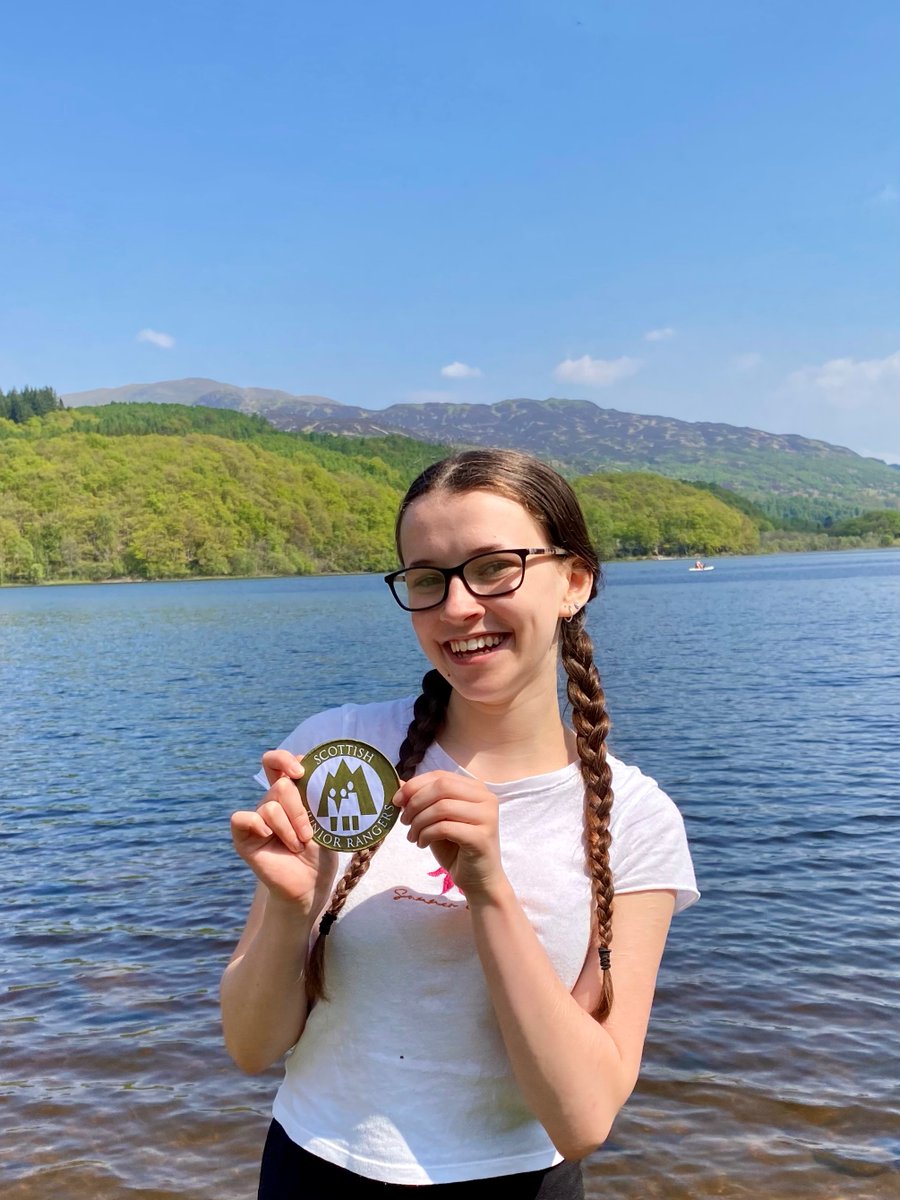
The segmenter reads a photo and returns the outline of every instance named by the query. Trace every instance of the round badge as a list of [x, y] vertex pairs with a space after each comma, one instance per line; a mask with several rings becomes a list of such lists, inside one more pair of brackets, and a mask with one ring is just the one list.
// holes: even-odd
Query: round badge
[[372, 846], [386, 836], [398, 817], [400, 811], [390, 803], [401, 782], [391, 762], [374, 746], [352, 739], [341, 739], [321, 744], [306, 752], [301, 759], [305, 774], [295, 782], [311, 820], [314, 841], [321, 846], [338, 851], [352, 852]]

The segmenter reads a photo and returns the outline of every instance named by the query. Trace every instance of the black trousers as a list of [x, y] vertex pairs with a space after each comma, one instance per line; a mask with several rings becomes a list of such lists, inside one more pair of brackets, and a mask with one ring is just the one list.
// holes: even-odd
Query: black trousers
[[423, 1200], [585, 1200], [580, 1162], [567, 1162], [539, 1171], [462, 1182], [415, 1186], [387, 1183], [366, 1178], [316, 1157], [293, 1143], [280, 1125], [273, 1120], [268, 1133], [262, 1159], [258, 1200], [362, 1200], [409, 1200], [411, 1195], [423, 1196]]

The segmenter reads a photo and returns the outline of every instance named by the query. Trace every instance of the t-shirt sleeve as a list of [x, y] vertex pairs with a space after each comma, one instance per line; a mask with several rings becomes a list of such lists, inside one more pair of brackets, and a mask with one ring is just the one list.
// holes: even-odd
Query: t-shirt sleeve
[[[327, 710], [315, 714], [299, 724], [279, 745], [278, 749], [286, 749], [300, 757], [310, 749], [322, 743], [345, 735], [346, 714], [348, 706]], [[269, 786], [263, 768], [253, 777], [262, 788], [267, 790]]]
[[616, 893], [622, 894], [646, 890], [674, 890], [676, 894], [675, 912], [680, 912], [700, 898], [682, 817], [675, 804], [653, 779], [641, 773], [637, 768], [625, 765], [610, 756], [613, 773], [614, 800], [610, 823], [611, 841], [610, 860]]

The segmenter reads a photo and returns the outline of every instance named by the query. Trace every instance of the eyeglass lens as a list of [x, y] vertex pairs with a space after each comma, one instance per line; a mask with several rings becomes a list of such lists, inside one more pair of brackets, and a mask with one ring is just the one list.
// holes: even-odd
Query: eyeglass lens
[[[515, 590], [521, 584], [524, 570], [524, 558], [520, 555], [507, 552], [493, 552], [469, 560], [462, 568], [463, 579], [472, 593], [481, 596], [496, 595]], [[440, 603], [444, 598], [449, 582], [442, 572], [434, 568], [408, 568], [394, 585], [402, 602], [412, 609], [427, 607]]]

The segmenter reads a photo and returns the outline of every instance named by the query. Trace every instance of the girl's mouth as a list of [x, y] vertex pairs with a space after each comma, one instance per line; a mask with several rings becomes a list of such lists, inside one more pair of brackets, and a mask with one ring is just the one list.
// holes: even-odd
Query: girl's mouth
[[465, 639], [453, 639], [448, 641], [447, 645], [452, 655], [458, 659], [482, 656], [490, 652], [505, 641], [508, 636], [507, 634], [488, 634], [475, 636]]

